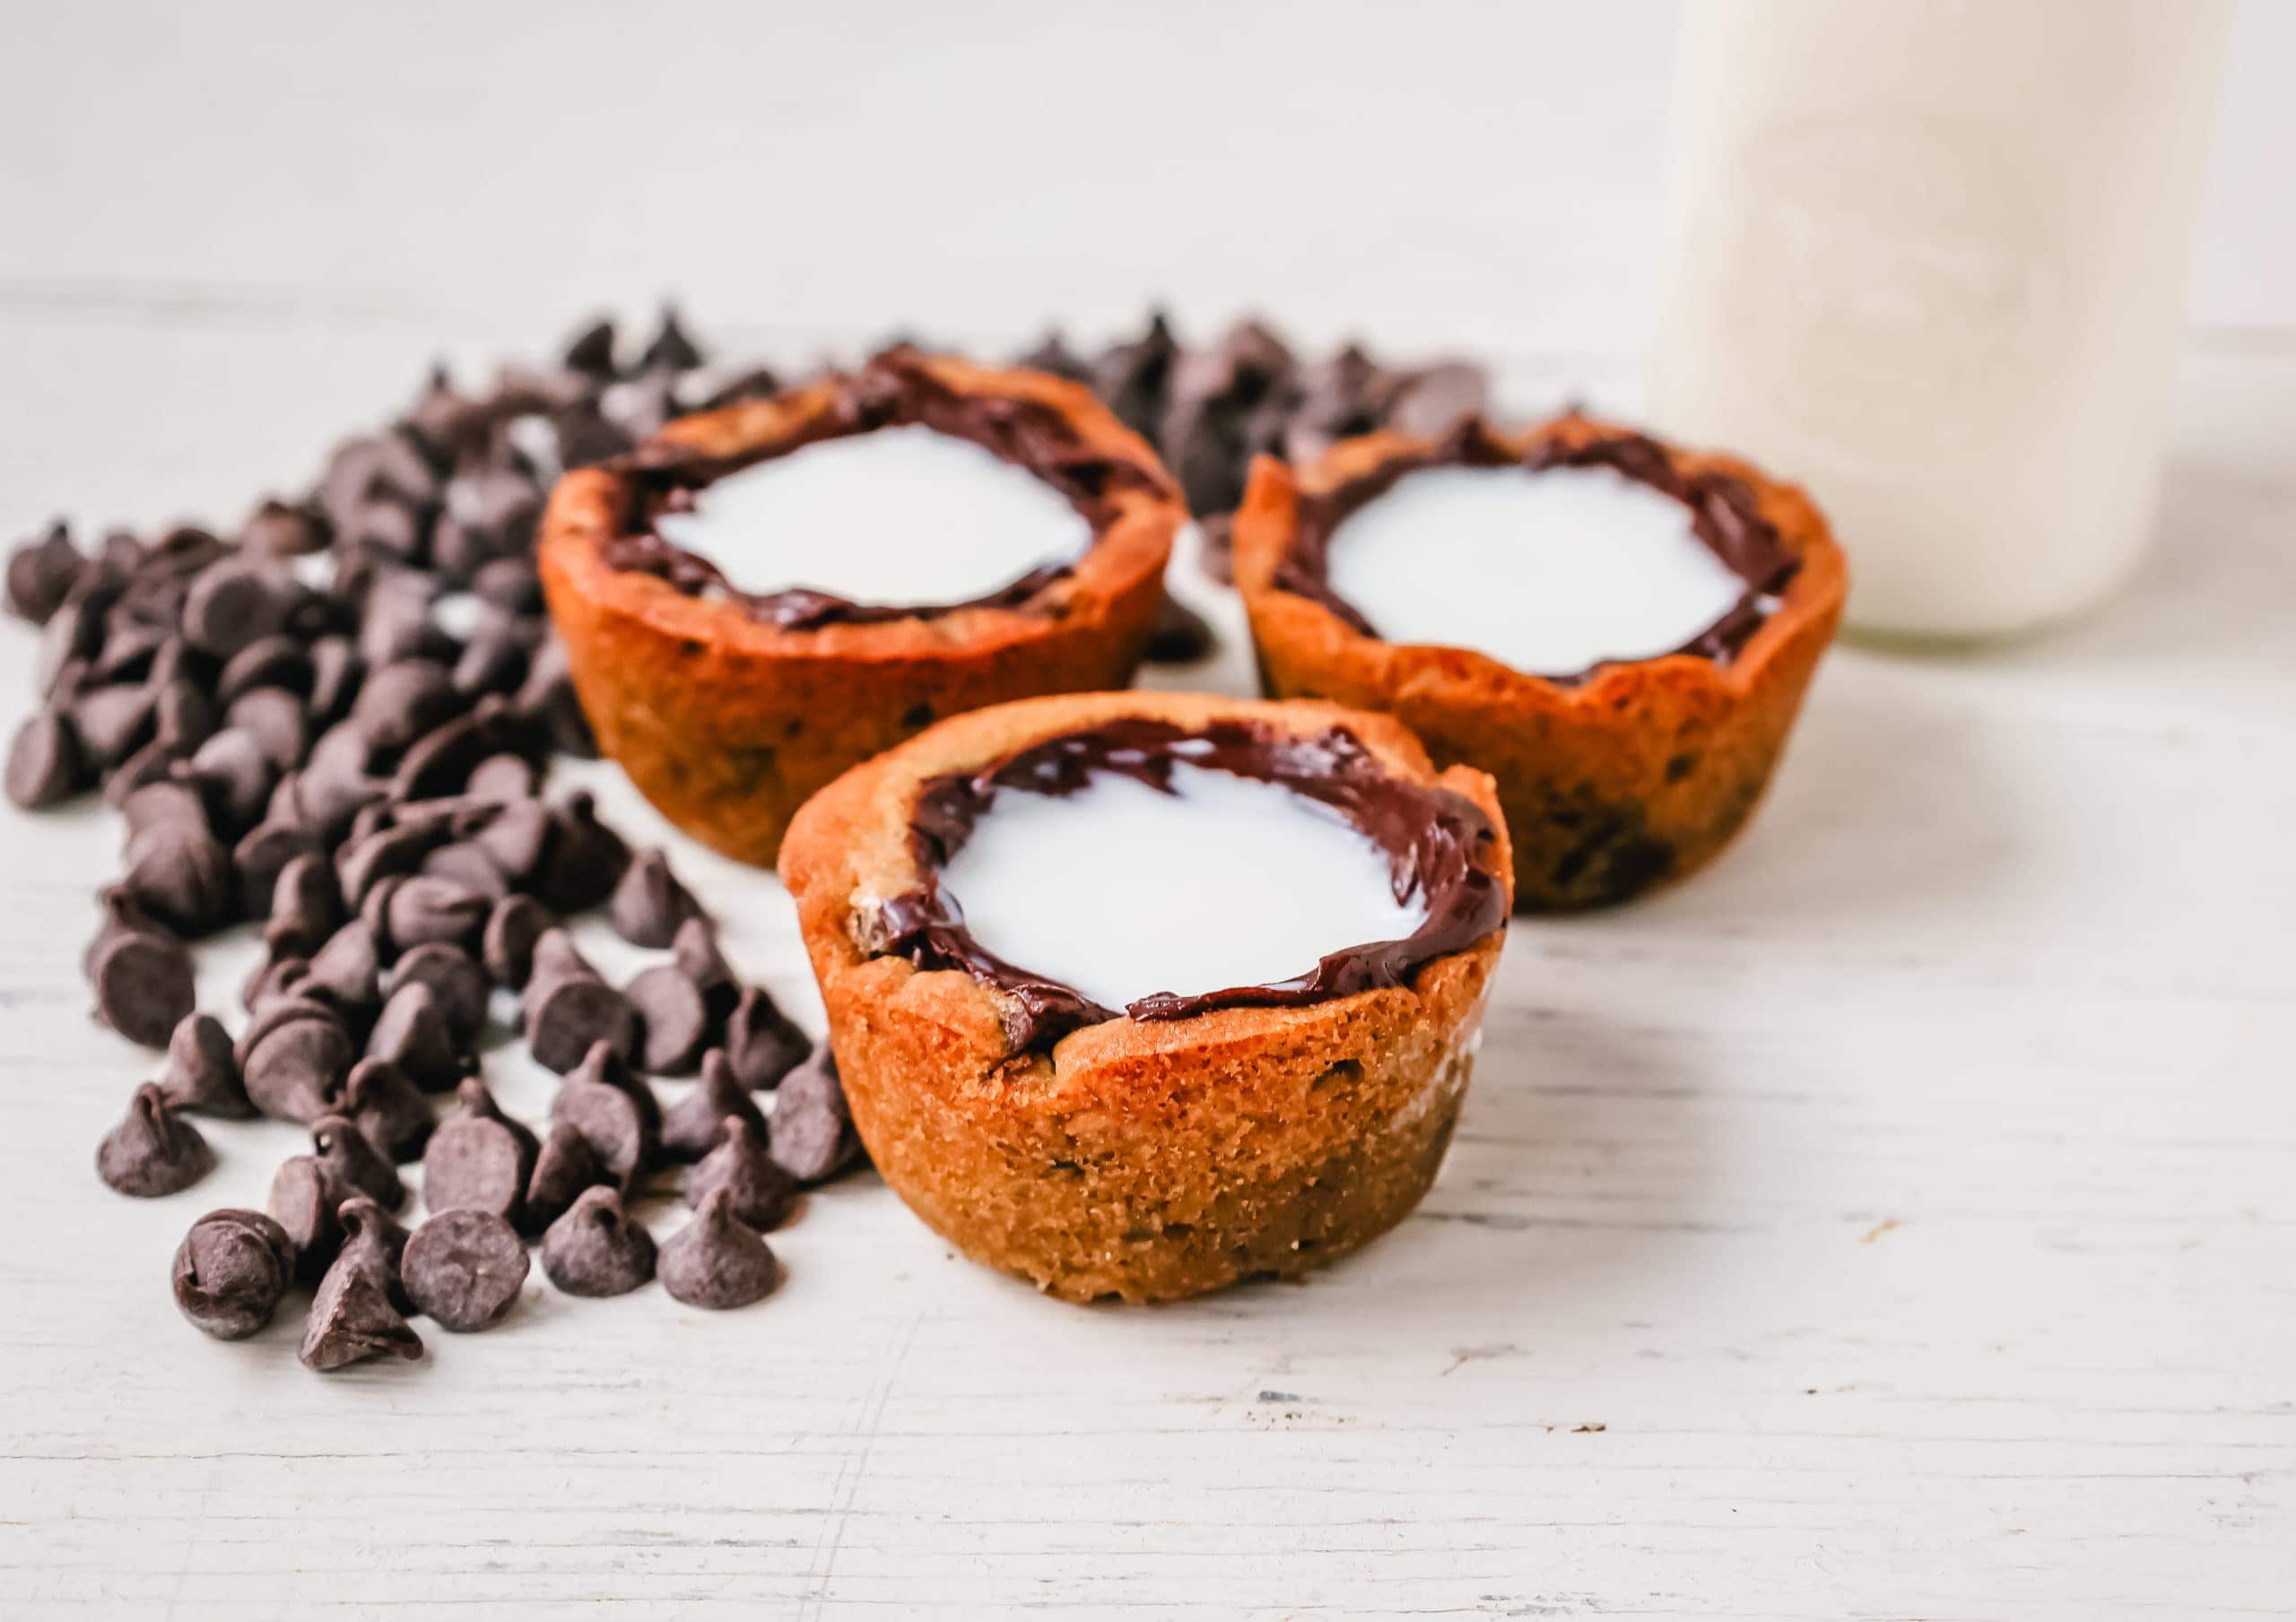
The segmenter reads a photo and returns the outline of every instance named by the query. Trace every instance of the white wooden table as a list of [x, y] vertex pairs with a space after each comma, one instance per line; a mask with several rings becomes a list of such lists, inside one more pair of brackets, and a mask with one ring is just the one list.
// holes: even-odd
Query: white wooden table
[[[2137, 587], [2097, 620], [2045, 641], [1951, 662], [1838, 650], [1822, 672], [1774, 794], [1744, 842], [1696, 882], [1613, 916], [1517, 926], [1457, 1144], [1423, 1210], [1363, 1255], [1314, 1279], [1151, 1312], [1065, 1307], [954, 1258], [869, 1176], [820, 1193], [776, 1240], [790, 1281], [767, 1305], [713, 1317], [647, 1293], [576, 1304], [539, 1283], [498, 1331], [429, 1338], [426, 1363], [308, 1375], [286, 1318], [251, 1345], [211, 1343], [176, 1317], [164, 1275], [183, 1227], [213, 1204], [259, 1201], [292, 1130], [216, 1124], [217, 1174], [170, 1201], [123, 1201], [95, 1182], [91, 1149], [150, 1062], [91, 1022], [75, 962], [117, 834], [94, 811], [0, 823], [0, 1617], [887, 1616], [1036, 1611], [1179, 1618], [1422, 1616], [2170, 1619], [2296, 1614], [2296, 336], [2255, 326], [2220, 243], [2212, 305], [2179, 376], [2179, 448], [2161, 546]], [[1253, 210], [1225, 193], [1144, 272], [1057, 242], [1026, 265], [1017, 215], [944, 238], [952, 281], [843, 287], [818, 264], [787, 273], [808, 293], [751, 320], [723, 254], [648, 261], [604, 220], [571, 244], [603, 259], [597, 284], [544, 247], [577, 184], [526, 171], [501, 240], [537, 292], [449, 233], [494, 206], [468, 184], [418, 208], [413, 176], [479, 124], [558, 104], [551, 76], [489, 112], [380, 72], [277, 79], [326, 27], [388, 58], [378, 22], [282, 10], [260, 48], [225, 48], [183, 9], [109, 32], [92, 6], [25, 18], [0, 203], [31, 230], [0, 243], [0, 529], [17, 533], [55, 507], [147, 524], [183, 510], [229, 516], [396, 396], [433, 347], [474, 355], [540, 343], [583, 302], [676, 280], [787, 349], [860, 337], [887, 300], [1007, 338], [1048, 303], [1107, 323], [1152, 281], [1222, 308], [1257, 299], [1326, 330], [1368, 302], [1379, 336], [1464, 343], [1523, 269], [1464, 234], [1380, 256], [1353, 282], [1292, 227], [1249, 284], [1220, 256]], [[1512, 398], [1632, 401], [1636, 334], [1602, 279], [1606, 254], [1631, 255], [1653, 178], [1585, 183], [1589, 238], [1561, 322], [1506, 334]], [[592, 769], [613, 816], [672, 852], [728, 919], [732, 956], [819, 1028], [779, 889], [678, 842], [607, 768]], [[409, 231], [352, 231], [346, 197], [295, 191], [297, 119], [341, 95], [358, 118], [396, 105], [361, 197]], [[1611, 145], [1648, 156], [1656, 66], [1582, 19], [1580, 100], [1529, 118], [1611, 115]], [[617, 35], [599, 16], [466, 39], [469, 75], [587, 51], [595, 91]], [[619, 138], [674, 126], [675, 85], [636, 72]], [[506, 1104], [533, 1111], [548, 1084], [507, 1049], [488, 1061]], [[0, 716], [13, 724], [31, 638], [0, 629]], [[1423, 273], [1458, 263], [1468, 313], [1430, 314]], [[1439, 100], [1439, 64], [1392, 64], [1413, 113]], [[71, 80], [100, 43], [124, 65], [115, 97]], [[87, 190], [143, 140], [156, 181]], [[250, 946], [207, 955], [211, 997], [228, 1002]], [[967, 37], [980, 60], [1024, 32], [1002, 11]], [[1211, 685], [1243, 685], [1229, 605], [1199, 590], [1231, 635]], [[891, 87], [919, 94], [924, 47], [891, 53]], [[1518, 24], [1518, 59], [1560, 81], [1535, 48], [1552, 22]], [[1093, 178], [1072, 164], [1051, 182], [1065, 204]], [[739, 76], [709, 62], [714, 120]], [[1292, 113], [1351, 118], [1295, 86]]]

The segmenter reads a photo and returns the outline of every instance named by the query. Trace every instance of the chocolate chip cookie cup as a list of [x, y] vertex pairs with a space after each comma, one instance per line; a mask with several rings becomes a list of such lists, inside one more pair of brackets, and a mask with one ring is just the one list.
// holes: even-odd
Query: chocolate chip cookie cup
[[552, 498], [540, 539], [539, 568], [577, 688], [602, 748], [664, 813], [695, 837], [736, 858], [769, 864], [797, 806], [840, 772], [948, 715], [1025, 696], [1124, 687], [1141, 660], [1161, 597], [1161, 572], [1186, 508], [1151, 447], [1074, 383], [896, 349], [850, 375], [827, 377], [777, 397], [679, 420], [628, 456], [566, 476]]
[[1252, 1277], [1295, 1275], [1353, 1250], [1405, 1218], [1437, 1175], [1462, 1098], [1510, 905], [1509, 848], [1491, 780], [1466, 768], [1437, 773], [1416, 742], [1393, 720], [1324, 705], [1115, 692], [1013, 703], [949, 720], [839, 778], [799, 812], [779, 858], [828, 1011], [832, 1042], [856, 1126], [882, 1175], [927, 1224], [970, 1257], [1072, 1300], [1178, 1300]]
[[1439, 440], [1383, 432], [1346, 441], [1305, 469], [1259, 461], [1234, 526], [1236, 568], [1266, 690], [1282, 698], [1319, 698], [1391, 715], [1413, 729], [1438, 763], [1470, 763], [1495, 778], [1512, 842], [1518, 910], [1568, 911], [1620, 903], [1700, 868], [1749, 820], [1778, 763], [1813, 672], [1837, 629], [1847, 585], [1846, 565], [1823, 518], [1804, 495], [1732, 457], [1670, 447], [1633, 431], [1573, 415], [1511, 435], [1471, 420]]

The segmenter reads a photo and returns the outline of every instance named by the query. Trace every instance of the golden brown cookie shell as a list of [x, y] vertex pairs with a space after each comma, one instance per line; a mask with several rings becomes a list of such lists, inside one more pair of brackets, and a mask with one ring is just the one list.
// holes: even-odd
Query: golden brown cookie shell
[[1390, 719], [1328, 707], [1130, 693], [1040, 699], [962, 716], [845, 775], [800, 812], [783, 847], [780, 871], [795, 898], [857, 1125], [882, 1174], [926, 1222], [975, 1261], [1024, 1277], [1065, 1299], [1176, 1300], [1254, 1276], [1290, 1276], [1352, 1250], [1407, 1216], [1433, 1180], [1457, 1115], [1500, 934], [1428, 964], [1411, 988], [1374, 991], [1301, 1007], [1230, 1009], [1171, 1021], [1112, 1020], [1072, 1033], [1047, 1054], [1013, 1054], [999, 997], [961, 971], [919, 971], [904, 958], [868, 956], [852, 937], [856, 899], [899, 893], [914, 880], [907, 828], [918, 786], [927, 777], [1001, 759], [1045, 738], [1122, 716], [1152, 716], [1191, 726], [1225, 716], [1303, 733], [1344, 724], [1393, 771], [1465, 794], [1497, 820], [1500, 807], [1488, 777], [1459, 768], [1438, 776], [1414, 740]]
[[[1666, 449], [1679, 471], [1725, 473], [1743, 481], [1799, 565], [1778, 608], [1726, 663], [1687, 654], [1604, 667], [1578, 684], [1556, 683], [1468, 649], [1390, 643], [1361, 634], [1321, 603], [1280, 589], [1274, 577], [1295, 535], [1300, 493], [1327, 490], [1431, 442], [1386, 432], [1346, 441], [1304, 471], [1261, 460], [1233, 527], [1236, 582], [1246, 600], [1264, 685], [1277, 697], [1317, 697], [1396, 716], [1421, 737], [1435, 761], [1474, 765], [1495, 778], [1515, 852], [1518, 911], [1571, 910], [1621, 902], [1693, 872], [1712, 859], [1747, 821], [1773, 774], [1816, 664], [1836, 631], [1847, 587], [1846, 564], [1823, 517], [1798, 489], [1770, 481], [1735, 457]], [[1574, 447], [1627, 430], [1574, 415], [1503, 438], [1521, 455], [1545, 440]], [[1377, 624], [1376, 603], [1360, 607]]]
[[[687, 595], [651, 575], [609, 567], [601, 554], [625, 511], [626, 484], [605, 469], [578, 470], [560, 481], [544, 518], [538, 558], [544, 585], [581, 701], [603, 750], [676, 825], [714, 848], [743, 860], [770, 865], [796, 809], [840, 772], [945, 716], [1026, 696], [1125, 687], [1137, 666], [1161, 600], [1162, 569], [1185, 511], [1152, 450], [1079, 386], [1037, 373], [985, 369], [939, 357], [924, 363], [941, 382], [961, 392], [1022, 397], [1056, 406], [1090, 446], [1155, 472], [1156, 489], [1126, 489], [1111, 498], [1116, 512], [1073, 571], [1022, 608], [968, 608], [936, 616], [787, 630], [751, 619], [735, 603]], [[683, 419], [662, 430], [660, 440], [726, 455], [793, 440], [833, 402], [834, 384], [824, 381], [781, 396]]]

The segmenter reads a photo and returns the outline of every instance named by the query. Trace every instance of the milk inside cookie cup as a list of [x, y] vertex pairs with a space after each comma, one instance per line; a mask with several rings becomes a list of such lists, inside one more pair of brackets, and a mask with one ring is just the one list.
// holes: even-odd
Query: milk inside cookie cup
[[1731, 456], [1666, 446], [1634, 430], [1576, 416], [1508, 433], [1470, 420], [1440, 439], [1381, 432], [1345, 441], [1304, 468], [1261, 459], [1233, 529], [1236, 569], [1266, 689], [1276, 696], [1324, 698], [1396, 716], [1422, 739], [1435, 760], [1481, 767], [1496, 779], [1515, 850], [1518, 908], [1555, 912], [1619, 904], [1698, 869], [1746, 825], [1782, 751], [1806, 684], [1839, 619], [1847, 573], [1825, 521], [1803, 494]]
[[1082, 513], [1050, 485], [977, 443], [913, 422], [821, 441], [729, 473], [698, 490], [689, 509], [657, 515], [655, 526], [663, 538], [716, 568], [729, 584], [744, 593], [763, 594], [797, 585], [858, 603], [957, 603], [988, 596], [1041, 567], [1071, 562], [1091, 542], [1091, 526]]

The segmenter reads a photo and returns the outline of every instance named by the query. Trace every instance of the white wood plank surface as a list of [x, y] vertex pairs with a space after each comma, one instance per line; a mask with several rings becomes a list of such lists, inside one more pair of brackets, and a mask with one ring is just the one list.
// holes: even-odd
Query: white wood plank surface
[[[466, 1340], [428, 1330], [425, 1363], [308, 1375], [286, 1318], [250, 1345], [213, 1344], [176, 1317], [164, 1275], [183, 1227], [213, 1204], [259, 1201], [291, 1130], [217, 1123], [218, 1173], [169, 1201], [123, 1201], [95, 1181], [90, 1158], [149, 1060], [91, 1023], [75, 964], [117, 830], [99, 812], [0, 819], [0, 1618], [1118, 1615], [1168, 1619], [1399, 1616], [2159, 1619], [2296, 1615], [2296, 332], [2256, 250], [2285, 242], [2257, 150], [2228, 170], [2179, 390], [2179, 447], [2160, 546], [2136, 588], [2089, 624], [1960, 660], [1835, 652], [1771, 798], [1746, 839], [1703, 878], [1615, 915], [1517, 926], [1457, 1144], [1426, 1206], [1390, 1237], [1325, 1275], [1153, 1312], [1065, 1307], [951, 1256], [870, 1176], [818, 1194], [776, 1240], [790, 1282], [764, 1306], [713, 1317], [661, 1296], [571, 1303], [536, 1280], [504, 1327]], [[1305, 203], [1187, 189], [1221, 154], [1218, 119], [1291, 35], [1238, 12], [1187, 137], [1147, 122], [1146, 78], [1179, 61], [1148, 22], [1116, 24], [1126, 154], [1168, 176], [1173, 232], [1116, 264], [1091, 162], [1062, 160], [1039, 194], [943, 221], [932, 265], [787, 263], [752, 297], [741, 250], [768, 231], [703, 220], [658, 254], [597, 213], [560, 249], [547, 240], [587, 186], [631, 184], [628, 143], [677, 136], [674, 65], [639, 60], [631, 116], [505, 183], [502, 267], [463, 236], [485, 200], [457, 180], [425, 204], [409, 178], [574, 84], [594, 98], [630, 19], [576, 5], [476, 28], [447, 68], [428, 19], [239, 6], [9, 16], [0, 244], [0, 533], [67, 509], [94, 523], [235, 512], [403, 392], [432, 351], [472, 358], [542, 343], [581, 305], [685, 287], [701, 319], [785, 351], [857, 341], [902, 316], [979, 340], [1014, 341], [1048, 307], [1103, 327], [1153, 283], [1210, 312], [1260, 302], [1308, 328], [1504, 353], [1511, 399], [1633, 401], [1642, 271], [1605, 280], [1647, 228], [1665, 8], [1576, 25], [1579, 80], [1534, 49], [1560, 12], [1510, 24], [1511, 66], [1459, 59], [1482, 97], [1518, 72], [1527, 118], [1585, 137], [1579, 238], [1477, 237], [1465, 179], [1428, 204], [1429, 225], [1358, 260], [1311, 235], [1329, 142], [1351, 125], [1387, 23], [1366, 18], [1281, 93], [1326, 142], [1297, 158]], [[681, 842], [604, 768], [586, 770], [622, 826], [662, 843], [727, 918], [732, 955], [818, 1030], [818, 1012], [779, 888]], [[931, 39], [895, 41], [874, 79], [789, 88], [831, 25], [758, 7], [736, 25], [797, 129], [828, 142], [860, 119], [836, 94], [935, 97]], [[994, 9], [953, 48], [978, 73], [1015, 50], [1083, 51], [1091, 28]], [[744, 75], [704, 50], [691, 199], [750, 162], [708, 143]], [[1394, 68], [1405, 148], [1443, 105], [1451, 62], [1422, 43]], [[292, 147], [305, 124], [329, 162], [371, 161], [364, 214]], [[487, 1061], [508, 1105], [536, 1110], [549, 1084], [508, 1048]], [[30, 636], [0, 627], [0, 720], [20, 715]], [[1231, 604], [1178, 574], [1231, 634], [1213, 686], [1246, 681]], [[314, 37], [406, 69], [403, 98], [383, 69], [313, 68]], [[826, 180], [782, 209], [796, 243], [814, 209], [861, 219]], [[226, 1002], [251, 947], [211, 951], [206, 982]], [[2284, 11], [2249, 6], [2250, 44], [2284, 38]], [[2252, 135], [2289, 127], [2249, 100], [2231, 118]], [[1483, 337], [1551, 283], [1555, 308]], [[951, 177], [898, 170], [907, 207]]]

